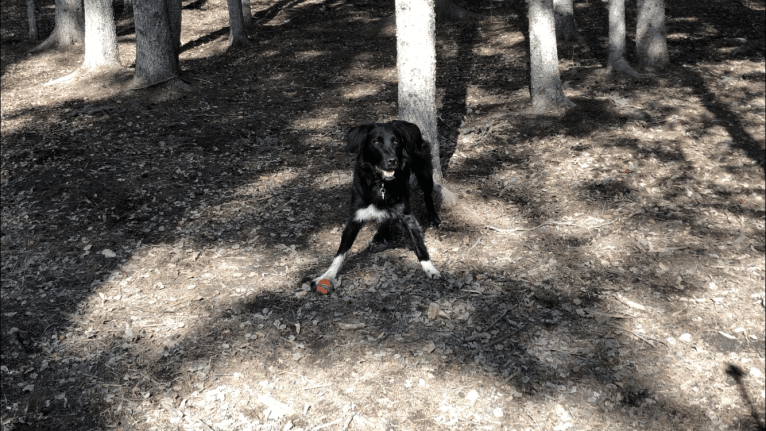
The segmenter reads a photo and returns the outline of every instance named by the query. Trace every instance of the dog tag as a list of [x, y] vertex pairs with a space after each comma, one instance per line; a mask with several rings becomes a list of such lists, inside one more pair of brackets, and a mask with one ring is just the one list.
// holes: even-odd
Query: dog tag
[[385, 200], [385, 188], [382, 184], [380, 190], [381, 199], [384, 200]]

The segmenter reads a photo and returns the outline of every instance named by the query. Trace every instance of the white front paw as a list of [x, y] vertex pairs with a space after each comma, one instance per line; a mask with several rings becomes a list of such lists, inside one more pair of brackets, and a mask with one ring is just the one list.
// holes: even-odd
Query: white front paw
[[420, 263], [423, 270], [426, 273], [427, 277], [432, 279], [435, 278], [441, 278], [441, 276], [439, 272], [434, 266], [429, 259], [428, 261], [421, 261]]

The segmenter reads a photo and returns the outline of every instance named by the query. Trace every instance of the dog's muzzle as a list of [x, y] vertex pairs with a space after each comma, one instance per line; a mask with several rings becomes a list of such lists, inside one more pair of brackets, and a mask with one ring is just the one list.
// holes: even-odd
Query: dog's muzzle
[[385, 170], [383, 169], [378, 166], [376, 166], [377, 171], [383, 176], [384, 180], [391, 180], [393, 179], [395, 174], [395, 170]]

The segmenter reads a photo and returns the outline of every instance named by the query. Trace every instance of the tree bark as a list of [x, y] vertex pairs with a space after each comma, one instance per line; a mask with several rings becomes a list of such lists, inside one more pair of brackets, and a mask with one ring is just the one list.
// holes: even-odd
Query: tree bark
[[555, 31], [557, 40], [565, 41], [567, 42], [579, 39], [575, 24], [574, 13], [573, 0], [553, 0], [553, 6], [555, 21]]
[[61, 46], [69, 46], [82, 43], [84, 35], [84, 23], [83, 0], [55, 0], [55, 23], [53, 31], [43, 43], [36, 48], [36, 50], [46, 49]]
[[85, 12], [85, 53], [82, 68], [91, 70], [101, 68], [121, 68], [119, 57], [115, 24], [111, 0], [85, 0], [84, 4]]
[[242, 0], [227, 0], [228, 4], [229, 26], [230, 30], [229, 37], [229, 47], [240, 46], [247, 46], [251, 44], [245, 31], [245, 27], [243, 15]]
[[665, 9], [664, 0], [638, 0], [638, 16], [636, 34], [637, 54], [639, 67], [644, 68], [663, 68], [669, 64], [669, 55], [667, 50], [665, 18]]
[[181, 45], [180, 40], [182, 16], [182, 0], [156, 0], [167, 4], [168, 16], [175, 58], [175, 62], [178, 63]]
[[625, 24], [625, 0], [609, 0], [609, 9], [608, 13], [609, 19], [609, 51], [607, 63], [607, 73], [620, 72], [627, 74], [635, 78], [639, 78], [642, 76], [624, 59], [626, 33]]
[[[136, 33], [136, 63], [134, 79], [134, 87], [140, 87], [160, 83], [176, 77], [180, 74], [180, 68], [178, 60], [178, 47], [180, 43], [180, 36], [177, 42], [174, 38], [175, 29], [171, 24], [171, 12], [170, 3], [175, 3], [176, 0], [135, 0], [134, 9]], [[180, 18], [176, 26], [180, 35]]]
[[250, 0], [242, 0], [242, 8], [244, 25], [246, 29], [250, 28], [252, 25], [252, 12], [250, 2]]
[[35, 0], [26, 0], [26, 4], [28, 23], [28, 38], [31, 40], [38, 40], [39, 36], [38, 31]]
[[530, 51], [530, 90], [533, 110], [537, 113], [545, 112], [553, 109], [571, 107], [575, 105], [563, 94], [559, 75], [553, 7], [553, 0], [528, 0], [528, 8]]
[[415, 124], [420, 128], [423, 138], [432, 145], [432, 158], [434, 182], [441, 185], [442, 179], [437, 128], [435, 73], [436, 58], [435, 51], [435, 23], [434, 0], [396, 0], [395, 5], [397, 49], [398, 95], [398, 113], [399, 119]]

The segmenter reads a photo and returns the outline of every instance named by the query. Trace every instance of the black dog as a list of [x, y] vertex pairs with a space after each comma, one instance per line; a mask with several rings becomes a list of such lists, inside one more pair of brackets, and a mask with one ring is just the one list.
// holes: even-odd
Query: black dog
[[414, 173], [423, 192], [429, 222], [437, 228], [441, 221], [435, 209], [432, 197], [433, 186], [430, 144], [423, 140], [420, 130], [415, 124], [402, 121], [394, 121], [380, 124], [367, 124], [355, 127], [348, 132], [346, 151], [357, 154], [352, 187], [349, 217], [342, 235], [340, 246], [330, 267], [323, 274], [312, 281], [312, 288], [322, 279], [333, 280], [337, 275], [347, 254], [364, 223], [370, 221], [380, 221], [381, 225], [372, 242], [388, 237], [391, 223], [399, 223], [404, 226], [421, 266], [429, 278], [440, 278], [440, 273], [431, 263], [420, 226], [411, 212], [409, 180], [410, 172]]

